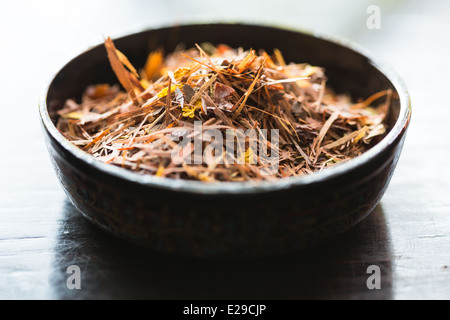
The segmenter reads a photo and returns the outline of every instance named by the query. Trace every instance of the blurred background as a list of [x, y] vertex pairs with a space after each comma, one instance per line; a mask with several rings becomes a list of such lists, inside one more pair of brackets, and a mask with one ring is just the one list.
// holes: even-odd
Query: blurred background
[[[390, 0], [322, 0], [318, 1], [284, 0], [273, 1], [133, 0], [39, 0], [0, 1], [0, 124], [0, 298], [14, 299], [107, 298], [136, 297], [171, 298], [208, 297], [279, 298], [322, 297], [329, 298], [449, 298], [450, 286], [449, 270], [450, 206], [450, 172], [448, 164], [450, 145], [447, 131], [450, 107], [446, 97], [450, 61], [450, 1]], [[67, 201], [54, 174], [45, 146], [39, 122], [37, 105], [45, 87], [60, 66], [91, 45], [101, 43], [106, 36], [115, 36], [150, 28], [192, 22], [231, 22], [260, 23], [338, 35], [359, 43], [388, 63], [405, 80], [413, 101], [413, 120], [401, 160], [390, 187], [374, 215], [354, 232], [339, 240], [337, 246], [325, 247], [321, 258], [311, 254], [309, 263], [294, 260], [289, 268], [287, 261], [270, 263], [241, 287], [225, 276], [231, 283], [220, 282], [220, 290], [208, 288], [207, 282], [215, 281], [226, 270], [216, 265], [200, 266], [186, 261], [185, 271], [171, 281], [144, 278], [153, 285], [141, 287], [139, 277], [127, 278], [130, 273], [145, 272], [147, 260], [140, 260], [138, 252], [123, 247], [85, 222]], [[103, 274], [96, 274], [97, 284], [77, 296], [64, 290], [64, 269], [69, 263], [78, 261], [89, 271], [102, 270]], [[386, 291], [373, 297], [357, 283], [364, 282], [365, 267], [362, 258], [368, 255], [384, 268]], [[380, 7], [380, 28], [370, 28], [371, 4]], [[167, 266], [180, 261], [171, 261], [154, 266], [165, 277], [181, 271]], [[227, 265], [227, 269], [245, 275], [254, 274], [254, 264], [247, 268]], [[205, 284], [203, 289], [195, 291], [193, 281], [182, 284], [193, 272], [195, 281]], [[310, 280], [295, 278], [296, 269], [313, 275]], [[210, 269], [203, 278], [194, 271]], [[265, 287], [262, 277], [271, 280]], [[302, 290], [302, 286], [316, 289], [311, 291]], [[138, 267], [125, 263], [126, 258], [130, 261]]]

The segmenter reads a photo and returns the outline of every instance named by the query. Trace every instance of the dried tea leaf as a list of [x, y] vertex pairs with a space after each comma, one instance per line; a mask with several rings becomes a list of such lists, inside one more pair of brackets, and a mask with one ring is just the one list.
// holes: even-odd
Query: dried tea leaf
[[184, 94], [187, 101], [191, 101], [193, 98], [195, 94], [195, 90], [190, 86], [191, 85], [185, 84], [182, 89]]
[[363, 127], [363, 128], [357, 131], [351, 133], [334, 142], [327, 145], [322, 148], [327, 149], [332, 149], [340, 146], [354, 139], [355, 144], [356, 143], [365, 136], [365, 135], [369, 128], [367, 127]]
[[133, 100], [136, 100], [136, 95], [134, 91], [134, 88], [132, 84], [129, 76], [129, 72], [127, 71], [117, 55], [117, 50], [113, 42], [109, 36], [105, 41], [105, 45], [111, 66], [123, 88], [129, 93]]
[[190, 104], [194, 104], [197, 100], [201, 98], [202, 94], [216, 81], [217, 77], [216, 75], [213, 75], [200, 89], [191, 99], [190, 102]]
[[282, 53], [279, 49], [275, 48], [277, 49], [274, 49], [274, 53], [279, 66], [284, 67], [286, 66], [286, 63]]
[[175, 102], [180, 105], [181, 109], [182, 108], [184, 107], [185, 99], [183, 92], [181, 91], [179, 87], [176, 87], [175, 92]]
[[127, 67], [130, 72], [137, 78], [139, 78], [139, 75], [134, 67], [123, 53], [116, 49], [116, 52], [117, 56], [122, 64]]
[[239, 64], [237, 68], [239, 73], [241, 73], [245, 71], [253, 62], [256, 58], [256, 55], [254, 50], [251, 50], [250, 52], [243, 61]]
[[[337, 94], [328, 87], [324, 69], [304, 63], [287, 65], [281, 52], [276, 49], [272, 58], [263, 50], [259, 56], [254, 50], [234, 49], [226, 45], [180, 49], [164, 58], [162, 50], [151, 52], [142, 70], [135, 70], [124, 54], [116, 49], [109, 37], [105, 45], [112, 68], [125, 91], [121, 91], [119, 86], [100, 84], [87, 87], [79, 103], [69, 98], [58, 112], [57, 127], [68, 140], [100, 161], [139, 173], [174, 179], [192, 179], [208, 183], [222, 181], [231, 182], [273, 180], [313, 173], [349, 160], [368, 150], [388, 130], [383, 122], [394, 94], [390, 89], [376, 93], [356, 104], [352, 101], [350, 96]], [[245, 138], [245, 145], [238, 144], [232, 150], [218, 149], [203, 156], [197, 151], [206, 152], [208, 147], [202, 137], [212, 137], [208, 130], [216, 130], [224, 136], [231, 131], [233, 140]], [[250, 145], [251, 141], [276, 158], [268, 159]], [[183, 150], [176, 150], [180, 139], [190, 141]], [[243, 133], [252, 130], [258, 134], [251, 139]], [[202, 131], [196, 131], [197, 121], [202, 123]], [[372, 106], [375, 101], [385, 97], [380, 105]], [[172, 158], [173, 154], [178, 154], [179, 162]], [[273, 135], [279, 138], [277, 142], [272, 141]], [[269, 170], [275, 164], [278, 170]]]
[[236, 91], [232, 88], [226, 85], [219, 83], [221, 82], [216, 82], [214, 88], [214, 100], [216, 103], [220, 103], [227, 98], [231, 97]]

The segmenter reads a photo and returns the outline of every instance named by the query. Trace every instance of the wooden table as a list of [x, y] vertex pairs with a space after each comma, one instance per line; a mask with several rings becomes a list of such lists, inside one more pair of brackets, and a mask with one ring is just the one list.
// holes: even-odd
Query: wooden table
[[[113, 1], [70, 1], [2, 1], [0, 8], [1, 114], [0, 173], [0, 299], [388, 299], [450, 299], [450, 142], [447, 123], [450, 118], [450, 106], [447, 101], [450, 48], [449, 1], [351, 1], [344, 7], [331, 0], [313, 4], [301, 1], [286, 1], [284, 6], [274, 7], [271, 1], [246, 2], [226, 1], [239, 10], [228, 12], [205, 2], [163, 1], [154, 3], [132, 0], [120, 4]], [[37, 103], [40, 94], [56, 67], [90, 44], [102, 42], [103, 36], [141, 28], [186, 21], [214, 21], [218, 19], [281, 24], [339, 34], [364, 45], [385, 60], [402, 76], [410, 90], [413, 102], [413, 119], [402, 157], [390, 186], [380, 204], [369, 218], [349, 232], [314, 250], [280, 259], [240, 262], [211, 262], [162, 256], [126, 244], [99, 230], [84, 219], [66, 199], [51, 166], [39, 124]], [[66, 285], [67, 269], [71, 265], [78, 265], [82, 272], [82, 290], [69, 290]], [[370, 15], [365, 11], [372, 2], [381, 8], [381, 29], [370, 30], [365, 24]], [[369, 290], [366, 284], [368, 277], [367, 268], [372, 265], [379, 266], [381, 271], [381, 290]]]

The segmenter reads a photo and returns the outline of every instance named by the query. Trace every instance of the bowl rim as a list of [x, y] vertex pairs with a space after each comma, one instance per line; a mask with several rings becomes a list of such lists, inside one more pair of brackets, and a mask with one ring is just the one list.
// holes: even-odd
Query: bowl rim
[[222, 194], [236, 195], [255, 194], [263, 192], [281, 191], [286, 189], [320, 183], [341, 176], [370, 161], [385, 150], [401, 135], [405, 133], [410, 123], [412, 111], [410, 94], [403, 80], [395, 71], [377, 56], [366, 48], [355, 42], [341, 36], [292, 27], [263, 23], [200, 22], [144, 28], [143, 30], [115, 35], [114, 40], [140, 33], [172, 27], [204, 26], [213, 24], [217, 26], [237, 25], [255, 27], [263, 27], [303, 34], [347, 48], [368, 59], [369, 63], [384, 75], [392, 84], [399, 94], [400, 106], [398, 118], [388, 134], [372, 148], [360, 155], [346, 162], [324, 170], [298, 177], [290, 177], [274, 181], [220, 182], [208, 183], [197, 181], [165, 178], [141, 174], [96, 160], [93, 156], [83, 151], [74, 145], [62, 135], [53, 123], [48, 112], [47, 103], [47, 96], [50, 88], [55, 78], [64, 67], [81, 55], [102, 44], [95, 44], [73, 56], [60, 67], [47, 84], [39, 99], [39, 116], [44, 129], [63, 149], [80, 161], [108, 175], [144, 186], [194, 194]]

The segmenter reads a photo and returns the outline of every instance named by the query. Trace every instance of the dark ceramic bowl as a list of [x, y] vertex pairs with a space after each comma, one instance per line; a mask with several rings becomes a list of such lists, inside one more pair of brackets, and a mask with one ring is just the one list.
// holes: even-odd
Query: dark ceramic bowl
[[287, 61], [306, 62], [326, 68], [330, 84], [338, 93], [349, 93], [356, 97], [367, 97], [375, 92], [391, 88], [396, 93], [387, 120], [389, 132], [384, 139], [364, 154], [346, 163], [308, 176], [267, 183], [226, 183], [208, 184], [190, 181], [179, 181], [136, 174], [114, 166], [101, 163], [71, 144], [55, 128], [55, 113], [68, 98], [79, 97], [87, 85], [106, 82], [115, 83], [116, 79], [110, 67], [103, 44], [95, 47], [75, 58], [62, 68], [52, 81], [40, 106], [40, 114], [51, 159], [63, 187], [73, 204], [94, 224], [119, 237], [150, 248], [156, 251], [185, 256], [225, 258], [271, 256], [295, 252], [322, 242], [350, 229], [370, 214], [382, 197], [392, 176], [400, 155], [411, 116], [410, 99], [403, 83], [392, 71], [353, 44], [332, 38], [265, 26], [228, 24], [178, 26], [146, 31], [115, 39], [116, 46], [137, 66], [143, 66], [148, 53], [161, 45], [170, 53], [180, 41], [188, 46], [207, 41], [215, 44], [226, 43], [234, 47], [272, 50], [278, 47], [284, 54]]

